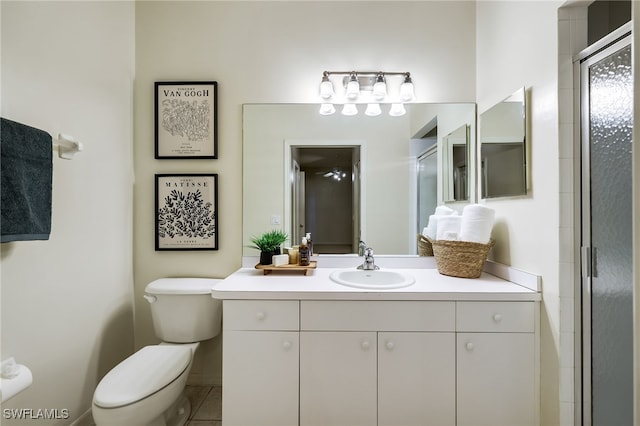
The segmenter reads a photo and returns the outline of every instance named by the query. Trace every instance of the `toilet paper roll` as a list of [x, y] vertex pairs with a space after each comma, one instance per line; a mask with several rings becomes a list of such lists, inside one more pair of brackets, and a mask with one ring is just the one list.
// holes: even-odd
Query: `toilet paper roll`
[[12, 378], [0, 378], [0, 387], [1, 401], [4, 402], [31, 386], [33, 379], [32, 374], [30, 369], [24, 365], [16, 364], [14, 369], [15, 373]]

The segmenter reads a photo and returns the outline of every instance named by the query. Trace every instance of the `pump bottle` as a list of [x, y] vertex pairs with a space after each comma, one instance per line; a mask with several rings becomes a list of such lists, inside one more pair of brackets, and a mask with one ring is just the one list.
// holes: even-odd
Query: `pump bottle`
[[302, 266], [309, 266], [310, 262], [310, 255], [309, 248], [307, 244], [307, 240], [306, 238], [302, 238], [302, 242], [299, 248], [299, 265]]

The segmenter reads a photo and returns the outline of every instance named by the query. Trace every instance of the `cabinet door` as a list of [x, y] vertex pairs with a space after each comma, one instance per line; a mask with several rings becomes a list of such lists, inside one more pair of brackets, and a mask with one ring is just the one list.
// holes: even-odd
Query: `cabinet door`
[[455, 333], [399, 332], [383, 332], [378, 334], [378, 426], [430, 426], [455, 425], [455, 367]]
[[223, 336], [223, 426], [245, 426], [249, 425], [274, 426], [298, 425], [299, 357], [299, 332], [263, 331], [236, 331], [226, 330]]
[[462, 426], [466, 425], [481, 426], [525, 426], [534, 425], [536, 420], [535, 371], [535, 342], [533, 333], [457, 333], [457, 425]]
[[375, 426], [377, 421], [376, 405], [377, 401], [376, 391], [377, 385], [376, 369], [377, 363], [377, 345], [375, 332], [300, 332], [300, 426]]

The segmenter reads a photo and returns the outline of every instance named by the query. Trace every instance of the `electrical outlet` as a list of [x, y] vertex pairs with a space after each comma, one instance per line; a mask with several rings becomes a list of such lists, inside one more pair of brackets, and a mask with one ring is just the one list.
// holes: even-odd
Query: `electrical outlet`
[[271, 218], [271, 225], [280, 225], [281, 223], [281, 216], [279, 215], [272, 215]]

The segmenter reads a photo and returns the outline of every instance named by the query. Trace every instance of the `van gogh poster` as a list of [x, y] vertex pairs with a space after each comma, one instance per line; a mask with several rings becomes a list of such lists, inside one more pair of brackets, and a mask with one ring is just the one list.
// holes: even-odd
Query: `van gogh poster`
[[217, 158], [217, 82], [155, 82], [155, 159]]
[[155, 200], [156, 250], [218, 250], [217, 197], [217, 174], [157, 174], [155, 185], [156, 195]]

